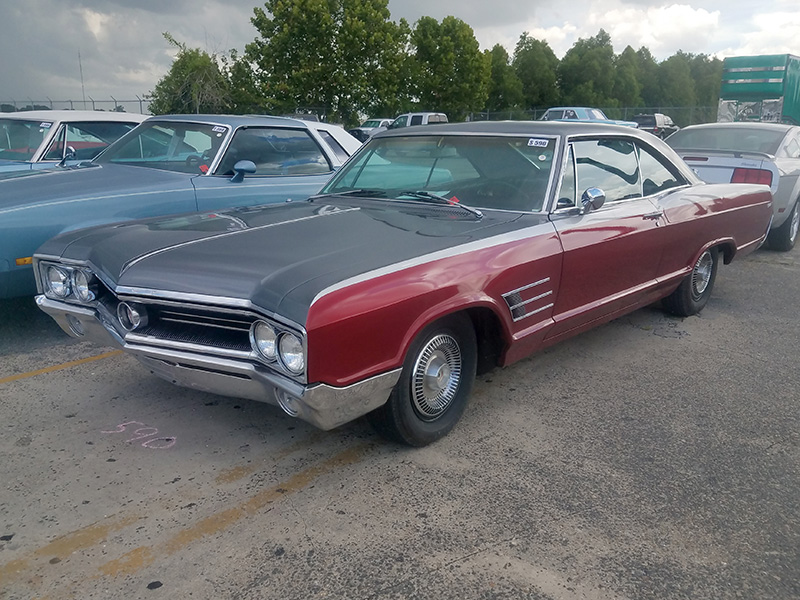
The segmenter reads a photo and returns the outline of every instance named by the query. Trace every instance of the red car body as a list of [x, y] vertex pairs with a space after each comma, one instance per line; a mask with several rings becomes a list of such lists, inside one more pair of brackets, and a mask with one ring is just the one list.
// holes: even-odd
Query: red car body
[[[380, 134], [368, 141], [319, 194], [306, 202], [88, 229], [54, 238], [35, 255], [40, 292], [37, 301], [68, 333], [122, 346], [160, 376], [182, 385], [279, 404], [288, 413], [327, 429], [366, 414], [389, 438], [423, 446], [448, 432], [461, 415], [476, 368], [506, 365], [575, 334], [662, 299], [670, 311], [686, 316], [702, 309], [710, 295], [718, 264], [755, 250], [764, 240], [771, 219], [771, 195], [766, 185], [703, 185], [662, 141], [626, 127], [508, 122], [441, 125]], [[84, 288], [75, 273], [83, 272], [92, 291], [88, 300], [77, 296]], [[74, 286], [62, 296], [60, 269]], [[592, 184], [592, 176], [608, 186], [609, 193]], [[428, 187], [418, 189], [420, 172]]]

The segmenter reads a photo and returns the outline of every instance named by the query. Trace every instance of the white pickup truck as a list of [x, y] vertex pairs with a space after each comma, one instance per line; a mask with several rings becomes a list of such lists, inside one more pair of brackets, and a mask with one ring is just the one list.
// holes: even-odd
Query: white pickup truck
[[776, 250], [787, 251], [794, 247], [800, 227], [800, 127], [775, 123], [747, 122], [713, 123], [685, 127], [667, 138], [667, 142], [684, 160], [702, 180], [711, 183], [761, 183], [769, 186], [773, 195], [773, 219], [768, 240], [770, 247]]

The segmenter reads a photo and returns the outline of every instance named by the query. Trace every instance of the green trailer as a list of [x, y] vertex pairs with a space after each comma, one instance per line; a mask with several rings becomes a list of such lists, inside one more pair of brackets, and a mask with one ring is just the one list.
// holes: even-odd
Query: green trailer
[[724, 59], [717, 120], [721, 122], [740, 121], [758, 121], [787, 123], [800, 125], [800, 57], [789, 54], [765, 55], [731, 57]]

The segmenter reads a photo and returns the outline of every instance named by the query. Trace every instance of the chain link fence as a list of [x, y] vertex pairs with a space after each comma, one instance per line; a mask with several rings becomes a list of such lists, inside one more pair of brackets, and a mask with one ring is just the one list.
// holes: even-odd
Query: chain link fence
[[8, 98], [0, 98], [0, 112], [11, 112], [35, 110], [95, 110], [149, 114], [149, 100], [136, 96], [136, 99], [118, 99], [111, 97], [104, 99], [97, 99], [90, 97], [80, 100], [60, 100], [24, 98], [20, 99]]
[[[682, 127], [694, 124], [712, 122], [717, 121], [717, 106], [692, 106], [688, 107], [661, 106], [657, 107], [599, 107], [610, 119], [632, 120], [635, 115], [644, 114], [662, 113], [671, 117], [675, 123]], [[488, 111], [470, 113], [470, 120], [476, 121], [481, 120], [539, 120], [548, 108], [529, 110], [513, 109], [509, 110], [488, 112]]]

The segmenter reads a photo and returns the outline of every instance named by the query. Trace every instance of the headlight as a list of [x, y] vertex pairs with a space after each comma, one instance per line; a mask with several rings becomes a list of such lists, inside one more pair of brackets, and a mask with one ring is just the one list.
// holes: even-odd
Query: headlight
[[72, 290], [76, 297], [82, 302], [89, 302], [95, 299], [96, 295], [96, 285], [94, 276], [89, 272], [82, 269], [75, 269], [72, 274]]
[[49, 266], [47, 270], [47, 286], [50, 292], [56, 296], [62, 298], [64, 298], [70, 294], [70, 277], [68, 271], [56, 266]]
[[132, 303], [122, 302], [117, 306], [117, 315], [122, 327], [128, 331], [132, 331], [140, 327], [146, 326], [148, 322], [148, 318], [146, 310], [143, 306]]
[[274, 328], [264, 321], [256, 321], [251, 331], [251, 344], [254, 350], [268, 360], [273, 361], [277, 358], [277, 334]]
[[305, 365], [303, 347], [301, 341], [294, 335], [290, 333], [285, 333], [281, 335], [279, 343], [280, 357], [283, 364], [288, 370], [295, 374], [299, 374], [303, 372]]

